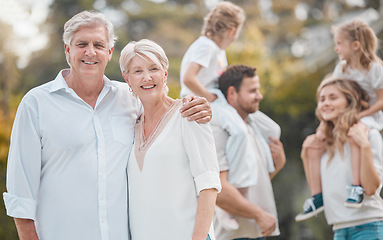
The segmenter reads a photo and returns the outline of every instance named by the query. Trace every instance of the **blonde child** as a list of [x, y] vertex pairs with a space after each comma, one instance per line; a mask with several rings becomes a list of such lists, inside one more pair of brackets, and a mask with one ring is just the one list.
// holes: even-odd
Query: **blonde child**
[[[378, 40], [373, 30], [364, 22], [355, 19], [337, 27], [333, 27], [332, 31], [334, 36], [335, 44], [335, 50], [339, 57], [340, 61], [335, 68], [332, 76], [356, 81], [370, 96], [369, 107], [358, 114], [359, 119], [370, 128], [372, 127], [381, 131], [383, 124], [383, 114], [381, 110], [383, 109], [383, 68], [381, 59], [376, 54], [378, 46]], [[323, 210], [322, 192], [320, 176], [320, 162], [313, 159], [308, 165], [308, 169], [311, 173], [312, 179], [311, 183], [309, 183], [313, 196], [307, 200], [304, 212], [296, 217], [297, 221], [305, 220]], [[360, 153], [355, 151], [350, 159], [352, 172], [352, 184], [347, 187], [349, 193], [345, 203], [346, 207], [359, 208], [362, 206], [364, 190], [361, 184], [360, 168], [362, 159], [359, 158]], [[324, 141], [323, 132], [320, 125], [317, 132], [320, 138]]]
[[[180, 96], [185, 96], [191, 93], [204, 97], [210, 102], [215, 101], [219, 95], [221, 97], [216, 102], [225, 102], [223, 97], [219, 94], [218, 85], [218, 78], [226, 69], [228, 65], [225, 49], [233, 42], [237, 39], [245, 19], [245, 15], [243, 9], [229, 2], [221, 2], [212, 10], [208, 14], [204, 19], [204, 24], [201, 32], [202, 36], [192, 43], [184, 55], [181, 63], [180, 74], [181, 89]], [[225, 114], [219, 109], [212, 107], [213, 115], [213, 120], [224, 121], [232, 123], [227, 125], [232, 136], [231, 141], [236, 152], [243, 152], [239, 149], [245, 146], [245, 127], [236, 111], [227, 112], [226, 105], [224, 108]], [[216, 207], [215, 215], [226, 229], [231, 230], [236, 230], [239, 226], [235, 219], [218, 207]], [[243, 156], [236, 156], [239, 161]], [[231, 162], [238, 162], [235, 160]]]
[[[213, 115], [212, 121], [218, 124], [228, 132], [230, 136], [227, 141], [228, 148], [226, 152], [226, 157], [231, 169], [239, 169], [236, 171], [230, 171], [228, 178], [230, 183], [237, 188], [245, 188], [256, 184], [257, 176], [257, 166], [253, 165], [246, 155], [247, 128], [237, 111], [227, 103], [226, 99], [218, 88], [218, 79], [228, 66], [225, 49], [237, 39], [245, 20], [245, 15], [243, 9], [229, 2], [221, 2], [212, 10], [208, 14], [205, 18], [201, 36], [190, 46], [182, 59], [180, 73], [181, 91], [180, 95], [183, 96], [192, 93], [206, 98], [211, 104]], [[267, 155], [269, 170], [271, 172], [275, 171], [270, 150], [267, 142], [269, 135], [280, 138], [280, 129], [278, 125], [267, 116], [260, 112], [248, 117], [268, 125], [261, 133], [265, 140], [263, 146]], [[234, 230], [238, 228], [238, 224], [235, 219], [230, 216], [217, 206], [216, 211], [216, 216], [223, 226], [228, 230]]]
[[225, 50], [229, 45], [237, 39], [245, 19], [245, 15], [243, 9], [229, 2], [221, 2], [212, 10], [208, 14], [204, 19], [204, 23], [200, 37], [189, 47], [183, 58], [181, 63], [180, 74], [181, 90], [180, 95], [185, 96], [190, 93], [193, 93], [206, 98], [210, 103], [218, 97], [209, 91], [209, 89], [217, 89], [218, 85], [218, 78], [226, 69], [228, 64]]

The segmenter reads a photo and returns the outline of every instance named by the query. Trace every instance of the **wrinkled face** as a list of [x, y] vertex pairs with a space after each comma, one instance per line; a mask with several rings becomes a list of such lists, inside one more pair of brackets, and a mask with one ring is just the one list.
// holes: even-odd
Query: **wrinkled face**
[[113, 49], [109, 47], [107, 33], [106, 28], [102, 26], [95, 26], [93, 27], [82, 27], [74, 34], [70, 45], [65, 45], [65, 51], [66, 55], [69, 60], [71, 68], [71, 73], [78, 77], [90, 77], [95, 76], [99, 77], [103, 75], [107, 64], [111, 60]]
[[337, 34], [336, 34], [334, 39], [335, 41], [335, 51], [336, 51], [338, 55], [340, 60], [343, 60], [350, 61], [350, 60], [354, 53], [352, 46], [352, 42], [349, 40], [345, 38], [343, 33], [339, 33]]
[[330, 121], [334, 123], [334, 125], [335, 125], [340, 115], [346, 110], [347, 106], [347, 100], [345, 95], [337, 88], [335, 84], [331, 84], [324, 87], [322, 89], [319, 96], [318, 103], [318, 109], [322, 118], [326, 121]]
[[150, 59], [145, 56], [137, 55], [133, 57], [128, 66], [128, 72], [123, 74], [124, 78], [132, 89], [134, 93], [138, 95], [141, 100], [149, 99], [161, 96], [166, 95], [165, 85], [167, 80], [167, 71], [164, 70]]
[[244, 77], [242, 81], [242, 83], [240, 87], [239, 92], [237, 92], [236, 102], [236, 106], [235, 107], [240, 114], [241, 115], [240, 111], [246, 115], [255, 112], [259, 109], [259, 105], [260, 101], [264, 98], [260, 91], [260, 86], [261, 88], [259, 77], [257, 76], [253, 76], [255, 77]]

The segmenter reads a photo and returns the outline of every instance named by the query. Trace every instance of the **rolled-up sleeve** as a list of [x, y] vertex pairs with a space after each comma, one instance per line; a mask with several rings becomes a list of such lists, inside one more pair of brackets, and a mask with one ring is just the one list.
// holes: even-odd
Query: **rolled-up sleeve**
[[375, 129], [371, 129], [369, 135], [369, 139], [370, 141], [372, 154], [373, 158], [373, 162], [375, 167], [379, 174], [381, 181], [383, 180], [383, 142], [382, 137], [379, 131]]
[[216, 152], [215, 147], [214, 138], [209, 124], [198, 124], [195, 122], [190, 122], [183, 118], [182, 125], [182, 135], [185, 149], [190, 162], [190, 166], [191, 172], [194, 178], [195, 185], [197, 193], [205, 189], [209, 189], [214, 188], [221, 192], [221, 185], [219, 175], [219, 171]]
[[7, 192], [3, 193], [4, 201], [8, 216], [19, 218], [31, 219], [35, 220], [36, 210], [36, 201], [39, 189], [41, 169], [41, 139], [39, 133], [38, 114], [38, 109], [33, 97], [26, 95], [23, 99], [18, 108], [12, 130], [7, 167], [7, 178], [6, 182]]

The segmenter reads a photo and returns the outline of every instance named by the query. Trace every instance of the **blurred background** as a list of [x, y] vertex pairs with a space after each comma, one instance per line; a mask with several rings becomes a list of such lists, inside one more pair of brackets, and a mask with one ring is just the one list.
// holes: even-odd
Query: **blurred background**
[[[356, 18], [366, 21], [375, 31], [380, 40], [383, 35], [383, 0], [233, 0], [232, 2], [244, 8], [247, 18], [239, 39], [228, 48], [227, 53], [229, 64], [243, 64], [256, 67], [261, 80], [264, 99], [261, 103], [261, 110], [273, 118], [282, 128], [281, 140], [284, 144], [287, 160], [286, 166], [273, 181], [274, 189], [278, 210], [281, 235], [271, 239], [296, 240], [332, 239], [332, 228], [327, 225], [323, 213], [314, 218], [302, 223], [295, 223], [294, 216], [301, 211], [304, 200], [310, 195], [304, 176], [303, 167], [299, 156], [301, 144], [306, 136], [314, 132], [318, 122], [315, 117], [314, 112], [316, 105], [315, 96], [316, 88], [325, 75], [332, 72], [338, 59], [334, 50], [333, 37], [330, 32], [331, 26]], [[39, 0], [0, 0], [0, 172], [0, 192], [5, 192], [6, 166], [9, 143], [9, 138], [16, 109], [23, 95], [31, 88], [54, 79], [60, 69], [68, 67], [65, 60], [63, 43], [61, 39], [64, 23], [75, 14], [83, 10], [95, 10], [105, 13], [113, 23], [118, 40], [114, 48], [113, 58], [106, 68], [106, 75], [111, 79], [123, 81], [119, 68], [118, 61], [121, 49], [130, 41], [146, 38], [156, 41], [165, 49], [170, 61], [168, 84], [172, 98], [179, 98], [179, 70], [182, 57], [189, 45], [199, 37], [204, 17], [219, 1], [215, 0]], [[0, 239], [7, 240], [17, 239], [17, 233], [12, 219], [6, 215], [3, 201], [0, 200]]]

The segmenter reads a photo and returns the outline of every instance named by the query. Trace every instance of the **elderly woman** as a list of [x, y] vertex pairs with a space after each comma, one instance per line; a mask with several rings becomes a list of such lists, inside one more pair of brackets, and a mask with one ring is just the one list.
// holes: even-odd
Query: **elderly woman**
[[200, 240], [213, 239], [212, 219], [217, 194], [221, 188], [213, 136], [209, 124], [199, 124], [188, 121], [177, 114], [182, 105], [181, 100], [174, 100], [167, 95], [168, 60], [162, 48], [154, 42], [145, 39], [137, 42], [131, 42], [122, 50], [120, 58], [120, 65], [123, 77], [129, 85], [134, 94], [139, 97], [144, 108], [144, 112], [136, 123], [135, 142], [130, 155], [128, 166], [130, 228], [133, 239], [145, 240], [154, 239], [196, 239]]
[[[320, 161], [320, 173], [323, 195], [323, 202], [325, 214], [328, 224], [333, 225], [334, 235], [334, 240], [342, 240], [351, 239], [355, 240], [370, 239], [382, 239], [383, 225], [383, 201], [380, 196], [383, 161], [383, 148], [382, 137], [378, 129], [368, 127], [359, 121], [358, 114], [368, 108], [368, 94], [356, 82], [337, 78], [330, 78], [322, 81], [317, 91], [317, 99], [318, 103], [316, 111], [317, 116], [322, 123], [318, 129], [317, 133], [307, 137], [303, 144], [301, 155], [309, 184], [316, 178], [308, 169], [310, 164], [315, 164], [314, 161]], [[350, 160], [352, 156], [360, 157], [360, 172], [361, 184], [364, 189], [364, 204], [359, 208], [347, 208], [343, 202], [347, 199], [348, 193], [346, 188], [352, 180], [352, 173]]]

